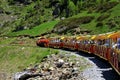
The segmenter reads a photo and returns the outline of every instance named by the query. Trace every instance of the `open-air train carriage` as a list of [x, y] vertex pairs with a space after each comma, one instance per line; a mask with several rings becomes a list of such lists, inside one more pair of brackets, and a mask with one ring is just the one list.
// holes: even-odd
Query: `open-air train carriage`
[[120, 31], [116, 32], [112, 34], [109, 36], [108, 37], [110, 40], [111, 46], [111, 50], [109, 54], [110, 58], [110, 60], [109, 61], [116, 70], [116, 71], [120, 72]]
[[67, 37], [69, 36], [63, 37], [57, 37], [46, 39], [48, 38], [43, 38], [39, 39], [36, 43], [37, 45], [42, 46], [56, 48], [65, 48], [69, 49], [82, 51], [97, 55], [98, 56], [108, 61], [119, 74], [120, 74], [120, 31], [116, 32], [107, 34], [91, 35], [82, 36], [74, 37], [76, 36], [72, 37], [72, 36]]

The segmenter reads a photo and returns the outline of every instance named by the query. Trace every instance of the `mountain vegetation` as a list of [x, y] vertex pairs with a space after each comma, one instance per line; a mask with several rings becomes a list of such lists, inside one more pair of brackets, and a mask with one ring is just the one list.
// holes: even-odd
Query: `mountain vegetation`
[[[43, 58], [50, 54], [56, 54], [60, 51], [57, 50], [37, 47], [35, 41], [36, 43], [37, 38], [34, 38], [34, 37], [48, 34], [48, 36], [54, 36], [60, 34], [66, 35], [70, 35], [91, 34], [98, 34], [103, 33], [120, 30], [120, 0], [0, 0], [0, 64], [1, 62], [0, 69], [0, 73], [4, 73], [2, 74], [5, 75], [12, 76], [12, 73], [23, 70], [24, 69], [31, 64], [35, 64], [41, 62]], [[16, 37], [10, 37], [12, 36], [18, 36]], [[25, 36], [20, 36], [20, 35], [24, 35]], [[3, 78], [0, 77], [3, 80]]]
[[[36, 29], [41, 29], [39, 30], [37, 30], [34, 35], [43, 34], [45, 32], [51, 32], [61, 34], [61, 33], [68, 34], [73, 34], [73, 32], [77, 33], [78, 34], [82, 34], [85, 32], [92, 34], [97, 34], [103, 32], [107, 32], [119, 29], [120, 28], [119, 23], [119, 12], [120, 12], [119, 8], [120, 4], [119, 0], [1, 0], [0, 3], [0, 35], [11, 35], [13, 36], [15, 34], [20, 35], [24, 34], [28, 35], [32, 35], [30, 33], [32, 30], [34, 33], [34, 28], [36, 27], [40, 27]], [[52, 26], [49, 30], [47, 29], [44, 30], [41, 28], [40, 28], [42, 23], [44, 23], [46, 24], [50, 22], [53, 21], [56, 23], [50, 26]], [[78, 31], [76, 31], [76, 28], [81, 29]], [[39, 31], [42, 30], [44, 31], [42, 33]]]

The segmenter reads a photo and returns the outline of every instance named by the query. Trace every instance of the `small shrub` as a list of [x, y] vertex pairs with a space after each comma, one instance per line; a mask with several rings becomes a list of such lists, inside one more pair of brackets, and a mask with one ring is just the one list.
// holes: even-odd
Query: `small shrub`
[[110, 29], [116, 27], [116, 23], [113, 21], [108, 21], [110, 22], [106, 23], [109, 27]]
[[96, 25], [96, 27], [102, 27], [103, 25], [103, 23], [102, 22], [98, 22]]
[[24, 30], [24, 26], [17, 26], [15, 30], [13, 30], [13, 32], [17, 32], [18, 31]]
[[102, 21], [110, 16], [109, 14], [104, 14], [100, 16], [99, 16], [96, 21]]
[[118, 4], [118, 2], [109, 2], [105, 3], [101, 5], [98, 6], [96, 11], [99, 12], [105, 12], [112, 8]]
[[20, 71], [24, 69], [26, 67], [21, 65], [19, 66], [18, 67], [18, 68]]
[[89, 13], [87, 14], [93, 13], [94, 9], [93, 8], [89, 8], [87, 13]]
[[5, 12], [4, 11], [4, 10], [1, 6], [0, 8], [0, 14]]
[[90, 22], [95, 18], [92, 16], [84, 16], [86, 17], [75, 18], [71, 18], [60, 21], [57, 25], [56, 24], [53, 30], [53, 32], [58, 33], [66, 33], [66, 31], [68, 31], [74, 28], [80, 27], [78, 26], [81, 24], [85, 24]]
[[58, 54], [60, 52], [57, 50], [53, 52], [55, 53], [53, 54]]

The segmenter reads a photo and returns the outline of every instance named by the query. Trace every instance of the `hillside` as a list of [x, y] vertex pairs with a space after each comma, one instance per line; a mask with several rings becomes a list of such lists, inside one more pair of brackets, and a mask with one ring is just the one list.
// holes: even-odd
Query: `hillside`
[[[95, 34], [99, 34], [114, 31], [120, 30], [120, 0], [0, 0], [0, 64], [1, 62], [0, 69], [0, 80], [7, 77], [10, 78], [6, 80], [11, 80], [10, 77], [14, 75], [12, 74], [25, 69], [29, 66], [37, 64], [41, 62], [43, 58], [50, 54], [55, 54], [59, 53], [59, 51], [55, 49], [45, 48], [41, 48], [37, 46], [36, 45], [36, 41], [38, 36], [44, 35], [48, 35], [48, 37], [59, 35], [67, 35], [71, 36], [72, 35]], [[20, 35], [24, 35], [25, 36], [20, 36]]]
[[46, 55], [55, 54], [59, 52], [58, 50], [47, 48], [43, 48], [37, 47], [35, 41], [36, 43], [36, 39], [31, 39], [27, 37], [16, 37], [12, 38], [4, 37], [0, 37], [0, 64], [1, 62], [0, 67], [0, 80], [13, 80], [12, 78], [14, 73], [19, 72], [17, 71], [21, 71], [28, 67], [28, 66], [36, 64], [41, 62], [44, 57], [46, 57]]
[[87, 1], [79, 0], [35, 0], [2, 0], [0, 3], [3, 5], [0, 5], [0, 35], [16, 36], [17, 35], [28, 35], [37, 36], [41, 34], [53, 33], [62, 34], [60, 33], [67, 34], [71, 34], [69, 35], [78, 34], [96, 34], [108, 32], [120, 29], [119, 23], [120, 19], [119, 18], [120, 6], [120, 2], [115, 0], [94, 0], [96, 1], [90, 0], [85, 0]]
[[55, 26], [53, 30], [53, 32], [60, 34], [62, 33], [64, 34], [68, 34], [70, 35], [79, 34], [77, 35], [82, 34], [97, 34], [106, 33], [108, 32], [120, 30], [120, 13], [119, 15], [120, 11], [120, 3], [114, 2], [109, 2], [107, 3], [103, 3], [105, 4], [101, 5], [101, 8], [98, 7], [97, 9], [89, 11], [89, 9], [85, 11], [83, 11], [80, 13], [76, 15], [61, 21], [56, 25]]

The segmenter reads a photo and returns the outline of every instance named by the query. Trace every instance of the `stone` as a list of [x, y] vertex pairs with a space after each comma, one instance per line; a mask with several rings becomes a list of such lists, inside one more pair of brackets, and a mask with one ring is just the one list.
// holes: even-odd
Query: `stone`
[[[48, 56], [46, 57], [48, 58], [43, 59], [43, 60], [40, 64], [36, 64], [36, 65], [32, 67], [31, 65], [28, 70], [34, 69], [35, 69], [35, 71], [33, 70], [32, 74], [30, 75], [36, 75], [28, 78], [30, 79], [26, 79], [29, 80], [78, 80], [79, 78], [78, 79], [80, 72], [78, 66], [79, 68], [78, 64], [81, 63], [73, 58], [74, 59], [70, 59], [71, 55], [69, 54], [64, 54], [66, 55], [60, 54], [56, 54], [58, 55], [53, 54]], [[22, 73], [24, 73], [23, 71]]]
[[58, 62], [63, 63], [64, 63], [64, 60], [60, 59], [59, 58]]
[[55, 69], [52, 67], [50, 67], [49, 70], [53, 71]]

